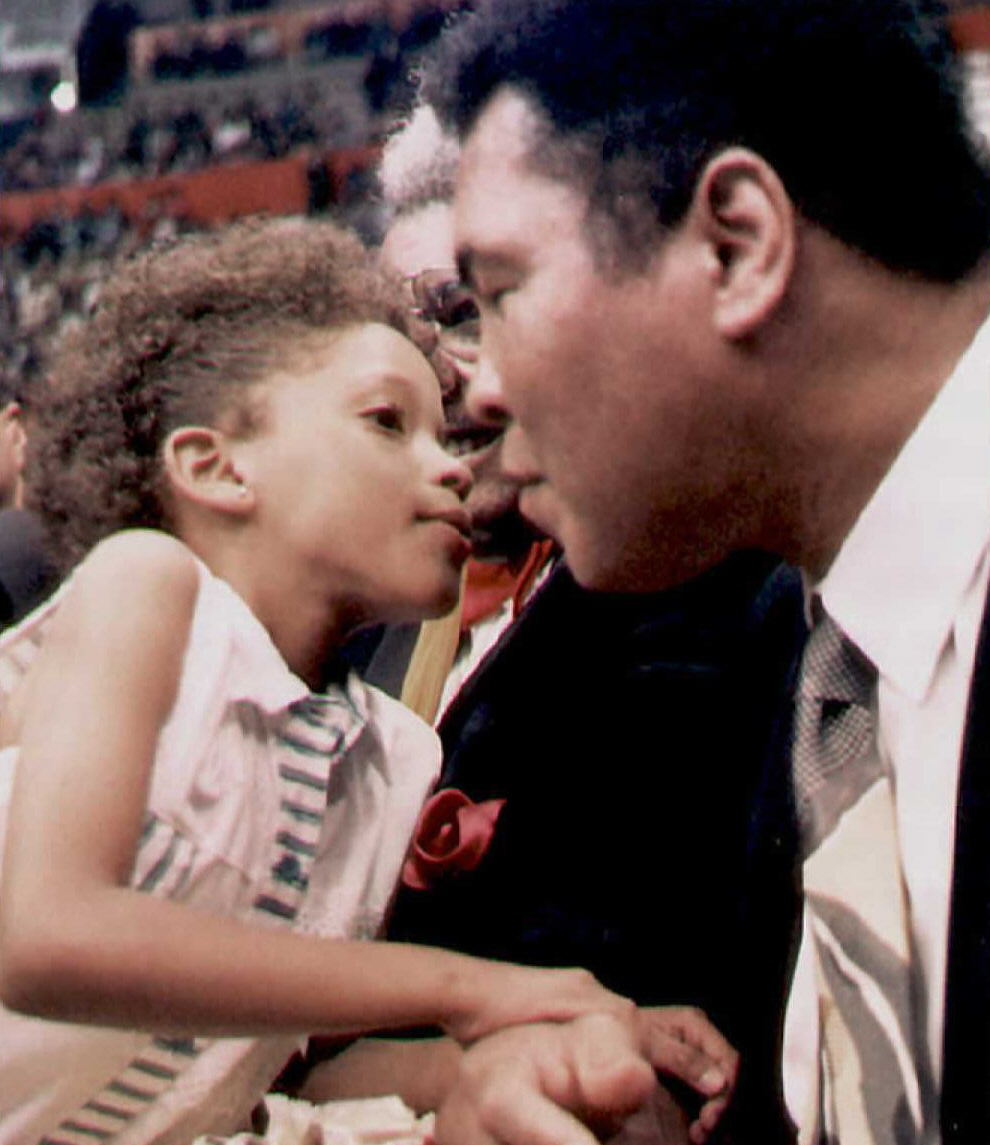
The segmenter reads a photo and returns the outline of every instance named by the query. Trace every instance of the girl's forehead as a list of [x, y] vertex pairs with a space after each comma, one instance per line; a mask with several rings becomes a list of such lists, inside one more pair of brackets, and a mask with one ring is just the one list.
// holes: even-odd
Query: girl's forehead
[[277, 373], [284, 378], [320, 377], [327, 385], [337, 385], [342, 393], [390, 379], [402, 384], [426, 402], [439, 401], [440, 385], [434, 370], [418, 348], [402, 333], [383, 323], [367, 322], [342, 328], [309, 332], [303, 338], [295, 339], [286, 347], [288, 356], [278, 362]]

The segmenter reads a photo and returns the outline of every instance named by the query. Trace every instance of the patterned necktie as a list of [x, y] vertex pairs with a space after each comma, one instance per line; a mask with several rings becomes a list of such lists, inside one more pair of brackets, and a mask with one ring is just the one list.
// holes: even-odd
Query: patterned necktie
[[807, 940], [814, 943], [821, 1041], [818, 1112], [819, 1123], [805, 1140], [852, 1145], [916, 1145], [934, 1123], [935, 1099], [924, 1032], [924, 998], [919, 974], [913, 972], [907, 896], [900, 865], [892, 784], [877, 749], [874, 716], [876, 671], [826, 615], [820, 614], [805, 651], [795, 716], [792, 767], [804, 862]]

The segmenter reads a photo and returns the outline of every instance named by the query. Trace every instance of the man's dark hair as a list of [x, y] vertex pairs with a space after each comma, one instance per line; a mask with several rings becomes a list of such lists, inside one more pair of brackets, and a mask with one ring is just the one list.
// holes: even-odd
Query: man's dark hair
[[594, 221], [607, 220], [627, 264], [646, 236], [650, 249], [684, 217], [704, 164], [725, 146], [740, 145], [756, 151], [777, 171], [800, 214], [886, 266], [937, 281], [953, 282], [974, 268], [990, 243], [990, 175], [974, 130], [963, 110], [962, 80], [940, 5], [931, 0], [481, 0], [476, 10], [448, 32], [426, 93], [444, 122], [464, 135], [495, 91], [507, 84], [531, 100], [546, 129], [532, 149], [534, 168], [574, 183], [587, 192]]

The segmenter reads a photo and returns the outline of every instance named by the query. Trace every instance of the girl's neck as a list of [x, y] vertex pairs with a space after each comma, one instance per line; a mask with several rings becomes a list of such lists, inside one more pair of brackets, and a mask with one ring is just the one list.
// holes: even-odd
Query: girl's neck
[[291, 671], [298, 676], [313, 690], [321, 690], [336, 652], [362, 621], [346, 603], [334, 599], [323, 584], [310, 577], [290, 560], [272, 561], [254, 544], [213, 545], [208, 548], [186, 541], [215, 575], [226, 581], [240, 596], [266, 630]]

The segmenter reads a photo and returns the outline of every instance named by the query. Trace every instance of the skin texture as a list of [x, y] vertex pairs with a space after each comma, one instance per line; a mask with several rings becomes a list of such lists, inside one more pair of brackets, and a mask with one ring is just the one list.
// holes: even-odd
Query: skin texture
[[[493, 415], [504, 396], [517, 420], [506, 435], [505, 466], [524, 482], [521, 507], [538, 525], [561, 539], [576, 577], [597, 588], [625, 588], [655, 577], [658, 551], [677, 566], [669, 579], [681, 580], [709, 565], [732, 536], [708, 537], [706, 522], [716, 517], [731, 529], [733, 514], [746, 508], [741, 492], [748, 459], [738, 418], [720, 387], [701, 380], [713, 375], [710, 344], [696, 333], [697, 320], [712, 292], [718, 262], [705, 266], [703, 252], [671, 235], [642, 274], [610, 278], [601, 271], [584, 236], [585, 202], [579, 190], [529, 171], [526, 166], [534, 118], [520, 97], [499, 96], [465, 145], [457, 207], [459, 252], [475, 286], [483, 318], [483, 353], [472, 401]], [[665, 538], [674, 530], [679, 543], [675, 552]]]
[[[332, 597], [334, 612], [347, 624], [410, 619], [448, 611], [457, 598], [460, 570], [468, 552], [468, 518], [463, 502], [471, 483], [464, 466], [442, 448], [443, 417], [434, 372], [410, 342], [385, 326], [372, 324], [320, 337], [304, 351], [301, 366], [263, 386], [264, 432], [228, 442], [230, 461], [264, 530], [278, 551], [296, 554], [301, 600]], [[293, 622], [272, 594], [255, 591], [249, 602], [264, 623], [276, 632]]]
[[[736, 1054], [698, 1011], [675, 1007], [642, 1011], [637, 1025], [625, 1028], [607, 1016], [591, 1016], [565, 1025], [518, 1028], [484, 1040], [463, 1055], [459, 1082], [437, 1116], [438, 1141], [466, 1140], [487, 1145], [504, 1139], [538, 1145], [567, 1141], [587, 1145], [615, 1133], [632, 1114], [643, 1118], [664, 1141], [683, 1141], [685, 1128], [692, 1142], [703, 1142], [722, 1114], [737, 1068]], [[690, 1128], [655, 1081], [654, 1068], [665, 1072], [664, 1059], [672, 1053], [678, 1059], [678, 1075], [692, 1074], [696, 1090], [708, 1097]], [[581, 1125], [564, 1110], [575, 1111], [588, 1126]], [[704, 1063], [706, 1058], [718, 1063], [714, 1069]]]

